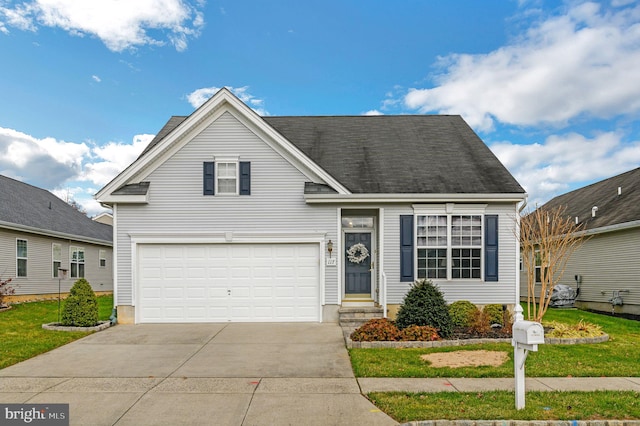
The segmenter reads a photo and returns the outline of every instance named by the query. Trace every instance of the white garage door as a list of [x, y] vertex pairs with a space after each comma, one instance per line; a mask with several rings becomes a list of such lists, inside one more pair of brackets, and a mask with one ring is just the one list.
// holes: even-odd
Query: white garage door
[[168, 245], [145, 244], [138, 246], [137, 291], [138, 304], [137, 309], [138, 321], [150, 323], [185, 322], [265, 322], [320, 321], [319, 284], [319, 244], [217, 244]]

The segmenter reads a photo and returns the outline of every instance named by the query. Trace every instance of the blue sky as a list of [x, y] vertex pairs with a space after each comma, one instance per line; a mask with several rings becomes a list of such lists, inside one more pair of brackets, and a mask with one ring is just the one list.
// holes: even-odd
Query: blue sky
[[263, 115], [456, 114], [461, 114], [527, 190], [531, 206], [557, 195], [640, 166], [640, 6], [633, 0], [592, 1], [478, 0], [438, 1], [321, 1], [83, 0], [0, 1], [0, 173], [52, 191], [63, 198], [72, 197], [94, 215], [102, 210], [92, 195], [132, 161], [171, 115], [188, 115], [220, 87], [229, 86], [242, 100]]

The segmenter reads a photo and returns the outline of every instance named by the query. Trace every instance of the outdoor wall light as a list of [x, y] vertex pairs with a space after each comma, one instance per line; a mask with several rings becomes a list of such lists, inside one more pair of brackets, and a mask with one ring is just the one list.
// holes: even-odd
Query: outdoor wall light
[[330, 239], [327, 244], [327, 248], [330, 258], [333, 250], [333, 243]]

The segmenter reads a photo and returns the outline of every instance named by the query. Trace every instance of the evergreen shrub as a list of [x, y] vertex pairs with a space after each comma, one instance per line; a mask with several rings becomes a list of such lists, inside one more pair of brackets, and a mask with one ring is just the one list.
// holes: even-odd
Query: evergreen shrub
[[98, 306], [96, 297], [88, 281], [81, 277], [75, 282], [70, 291], [70, 294], [65, 301], [62, 313], [61, 324], [65, 326], [88, 327], [94, 326], [98, 324]]
[[478, 309], [476, 305], [469, 301], [465, 300], [461, 300], [453, 303], [449, 305], [449, 312], [451, 319], [453, 327], [464, 327], [462, 328], [470, 327], [473, 321], [475, 313]]
[[424, 279], [413, 283], [411, 288], [405, 296], [396, 318], [396, 324], [399, 329], [403, 329], [412, 325], [425, 326], [431, 326], [437, 329], [440, 336], [447, 339], [452, 333], [452, 325], [447, 304], [441, 291], [432, 281]]

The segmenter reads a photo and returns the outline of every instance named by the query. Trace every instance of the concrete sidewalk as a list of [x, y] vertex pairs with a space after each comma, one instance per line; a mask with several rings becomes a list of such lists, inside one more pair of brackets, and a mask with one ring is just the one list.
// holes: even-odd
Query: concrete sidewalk
[[[515, 387], [514, 378], [357, 378], [362, 394], [373, 392], [390, 392], [394, 391], [407, 392], [476, 392], [498, 390], [514, 391]], [[640, 377], [599, 377], [595, 378], [587, 377], [568, 378], [564, 377], [541, 377], [531, 378], [527, 377], [525, 383], [526, 391], [588, 391], [607, 390], [620, 391], [624, 390], [640, 392]]]

